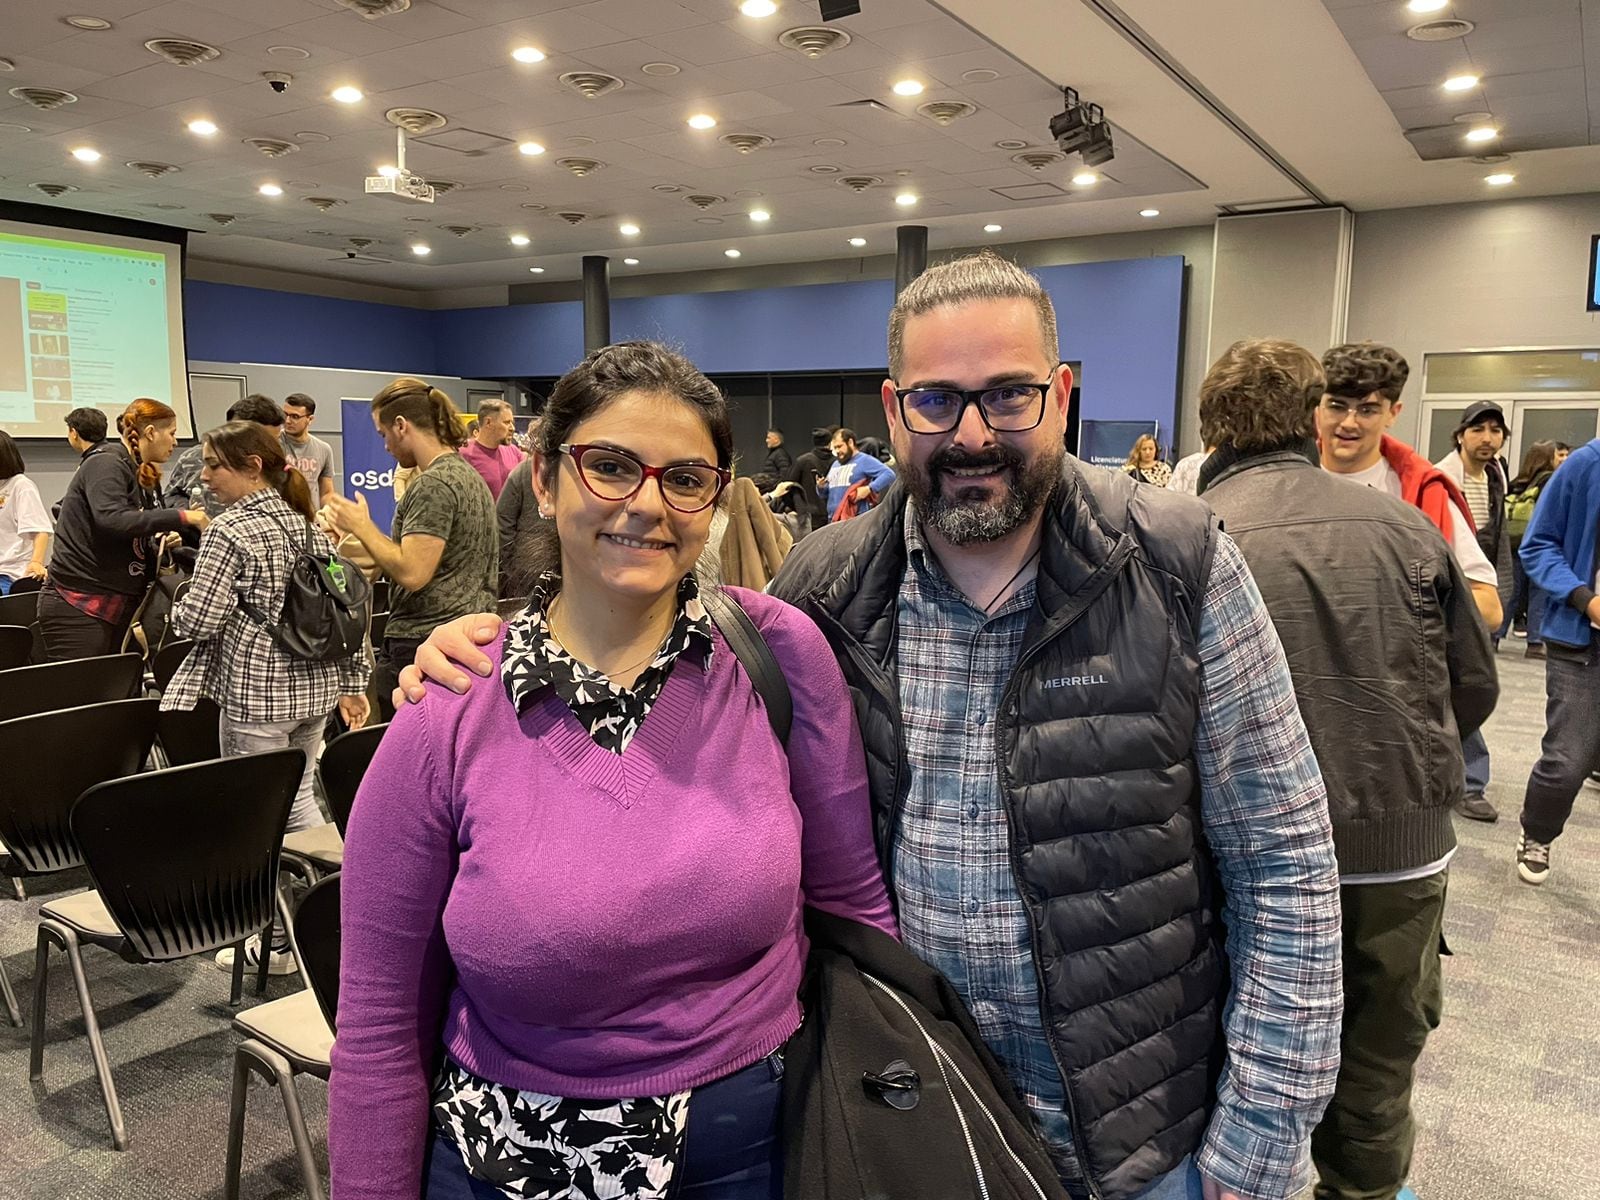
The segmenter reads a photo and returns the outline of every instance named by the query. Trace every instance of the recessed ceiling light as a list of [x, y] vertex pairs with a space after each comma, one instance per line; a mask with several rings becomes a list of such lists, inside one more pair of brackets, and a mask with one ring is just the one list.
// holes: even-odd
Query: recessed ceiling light
[[523, 234], [513, 234], [509, 239], [512, 245], [519, 247], [524, 247], [531, 244], [531, 238]]
[[1152, 218], [1160, 215], [1160, 210], [1153, 208], [1141, 209], [1139, 215], [1145, 218]]
[[197, 135], [210, 137], [218, 132], [218, 126], [210, 120], [202, 119], [196, 119], [187, 124], [188, 130]]
[[1099, 182], [1099, 176], [1092, 172], [1080, 172], [1072, 177], [1071, 181], [1074, 185], [1081, 186], [1088, 186], [1093, 185]]
[[716, 119], [708, 114], [701, 113], [693, 115], [686, 121], [691, 128], [699, 130], [708, 130], [715, 127], [717, 123]]
[[74, 28], [85, 31], [104, 31], [109, 30], [113, 27], [111, 22], [102, 18], [90, 16], [69, 16], [62, 19], [64, 23]]
[[861, 237], [853, 237], [848, 240], [848, 244], [854, 247], [864, 247], [867, 243], [866, 239]]
[[763, 18], [772, 16], [778, 11], [778, 5], [772, 0], [743, 0], [738, 9], [743, 15], [753, 18]]
[[531, 46], [521, 46], [512, 51], [512, 58], [518, 62], [530, 64], [544, 61], [546, 55], [540, 50]]
[[1485, 177], [1485, 182], [1492, 186], [1503, 186], [1513, 183], [1516, 177], [1513, 173], [1505, 172], [1497, 172], [1489, 175]]
[[985, 225], [983, 228], [985, 233], [992, 233], [990, 234], [1001, 232], [1003, 227], [999, 224], [993, 223]]
[[724, 251], [725, 256], [731, 259], [736, 259], [741, 257], [741, 250], [730, 248]]
[[518, 148], [520, 153], [527, 156], [535, 156], [545, 153], [545, 148], [542, 144], [532, 141], [528, 141], [519, 144]]
[[281, 196], [284, 193], [282, 187], [276, 184], [268, 183], [260, 186], [258, 190], [260, 194], [271, 197]]
[[637, 224], [629, 223], [622, 223], [619, 227], [619, 232], [624, 236], [632, 237], [640, 235], [641, 229]]
[[632, 266], [639, 265], [640, 259], [629, 257], [623, 260], [624, 264]]
[[529, 268], [530, 273], [541, 274], [545, 272], [545, 268], [538, 266], [534, 266]]
[[918, 201], [918, 197], [915, 193], [905, 192], [898, 194], [895, 198], [895, 203], [900, 206], [905, 207], [915, 205]]
[[386, 178], [394, 178], [398, 177], [400, 173], [399, 168], [392, 164], [383, 164], [377, 167], [378, 174]]
[[90, 147], [79, 147], [70, 151], [73, 157], [82, 162], [91, 163], [98, 161], [102, 156], [100, 152]]
[[916, 96], [923, 92], [924, 86], [919, 80], [907, 78], [895, 82], [892, 89], [895, 94], [903, 96]]
[[335, 89], [330, 93], [332, 98], [339, 102], [349, 104], [360, 102], [364, 97], [363, 91], [353, 86], [345, 85]]
[[1448, 78], [1442, 85], [1443, 89], [1452, 92], [1467, 91], [1479, 85], [1480, 77], [1475, 74], [1463, 74]]
[[424, 243], [415, 243], [410, 246], [410, 249], [413, 254], [419, 256], [426, 256], [431, 253], [431, 247]]
[[1490, 126], [1482, 126], [1471, 130], [1464, 136], [1467, 141], [1476, 143], [1489, 141], [1497, 137], [1499, 132], [1497, 128]]
[[770, 221], [771, 217], [770, 212], [760, 209], [754, 209], [748, 215], [753, 222], [762, 223]]
[[1450, 0], [1409, 0], [1407, 7], [1413, 13], [1429, 13], [1436, 12], [1448, 7]]

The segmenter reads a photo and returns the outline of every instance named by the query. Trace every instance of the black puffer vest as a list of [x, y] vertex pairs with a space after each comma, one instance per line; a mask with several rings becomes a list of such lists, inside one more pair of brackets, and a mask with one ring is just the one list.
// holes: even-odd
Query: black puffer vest
[[[1215, 544], [1216, 522], [1199, 502], [1069, 459], [1047, 517], [1034, 612], [1000, 716], [996, 765], [1007, 810], [1015, 882], [1031, 916], [1043, 1022], [1067, 1089], [1078, 1160], [1095, 1196], [1113, 1200], [1135, 1193], [1200, 1146], [1224, 1050], [1220, 1016], [1227, 985], [1219, 886], [1202, 834], [1194, 744], [1199, 706], [1198, 608]], [[905, 488], [896, 485], [873, 513], [819, 532], [798, 545], [769, 590], [810, 614], [829, 639], [843, 668], [866, 745], [878, 851], [893, 890], [890, 849], [907, 787], [896, 664], [897, 599], [905, 566]]]

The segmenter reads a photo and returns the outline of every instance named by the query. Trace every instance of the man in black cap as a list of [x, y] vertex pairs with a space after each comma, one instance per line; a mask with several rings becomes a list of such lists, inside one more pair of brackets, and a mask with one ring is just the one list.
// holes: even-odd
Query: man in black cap
[[[1507, 433], [1504, 412], [1496, 401], [1484, 400], [1470, 404], [1453, 434], [1455, 449], [1434, 465], [1459, 486], [1467, 501], [1480, 547], [1495, 568], [1502, 605], [1509, 600], [1511, 573], [1509, 535], [1505, 528], [1506, 473], [1500, 455]], [[1457, 811], [1474, 820], [1495, 821], [1499, 813], [1484, 795], [1490, 779], [1490, 754], [1481, 732], [1474, 732], [1464, 740], [1465, 792]]]
[[827, 511], [825, 498], [817, 493], [817, 477], [825, 478], [834, 461], [834, 457], [829, 447], [838, 426], [812, 428], [812, 449], [796, 457], [787, 478], [799, 486], [811, 530], [819, 529], [829, 524], [831, 514]]

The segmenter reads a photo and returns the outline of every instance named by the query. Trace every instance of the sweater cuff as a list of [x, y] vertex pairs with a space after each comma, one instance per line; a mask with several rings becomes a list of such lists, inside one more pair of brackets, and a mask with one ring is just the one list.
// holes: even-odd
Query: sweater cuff
[[1587, 609], [1594, 599], [1596, 594], [1594, 590], [1588, 587], [1582, 586], [1574, 589], [1568, 596], [1568, 603], [1581, 614], [1587, 615]]

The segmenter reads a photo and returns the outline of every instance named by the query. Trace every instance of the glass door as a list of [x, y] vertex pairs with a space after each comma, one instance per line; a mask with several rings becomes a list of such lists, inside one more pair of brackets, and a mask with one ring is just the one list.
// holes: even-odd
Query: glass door
[[1519, 469], [1522, 456], [1536, 441], [1549, 440], [1563, 443], [1573, 448], [1583, 445], [1600, 434], [1600, 398], [1586, 399], [1519, 401], [1508, 417], [1512, 424], [1511, 439], [1506, 454], [1514, 475]]

